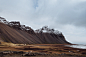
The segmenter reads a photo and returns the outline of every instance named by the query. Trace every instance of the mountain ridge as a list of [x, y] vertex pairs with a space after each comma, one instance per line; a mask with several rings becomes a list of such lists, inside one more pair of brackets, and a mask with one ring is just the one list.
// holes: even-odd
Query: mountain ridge
[[[48, 26], [45, 26], [40, 29], [36, 30], [34, 30], [30, 27], [29, 26], [21, 25], [20, 22], [15, 21], [14, 23], [14, 21], [10, 22], [6, 21], [6, 19], [1, 17], [0, 18], [0, 41], [7, 42], [15, 43], [30, 44], [71, 44], [65, 40], [65, 38], [62, 33], [53, 29], [48, 28]], [[42, 32], [45, 30], [47, 32]]]

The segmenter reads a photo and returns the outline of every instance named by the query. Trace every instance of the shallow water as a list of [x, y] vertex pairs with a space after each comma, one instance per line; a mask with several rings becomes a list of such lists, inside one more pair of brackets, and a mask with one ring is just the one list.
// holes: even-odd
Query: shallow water
[[65, 46], [76, 48], [86, 49], [86, 45], [78, 44], [76, 45], [67, 45]]

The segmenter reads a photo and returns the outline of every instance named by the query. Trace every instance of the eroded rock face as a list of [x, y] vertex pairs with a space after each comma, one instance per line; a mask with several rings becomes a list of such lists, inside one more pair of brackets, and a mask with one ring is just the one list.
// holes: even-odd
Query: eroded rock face
[[37, 30], [33, 30], [31, 27], [23, 25], [21, 25], [19, 21], [17, 22], [18, 21], [13, 22], [15, 21], [9, 22], [5, 20], [7, 19], [0, 17], [0, 39], [2, 39], [2, 41], [16, 43], [31, 44], [68, 44], [70, 43], [66, 41], [65, 38], [62, 33], [53, 29], [51, 29], [46, 26], [45, 26], [42, 28]]

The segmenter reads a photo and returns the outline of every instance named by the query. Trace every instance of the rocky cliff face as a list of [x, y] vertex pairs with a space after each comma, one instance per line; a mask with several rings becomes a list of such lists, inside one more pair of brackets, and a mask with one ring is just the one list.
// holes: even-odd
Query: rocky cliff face
[[16, 43], [31, 44], [68, 44], [70, 43], [66, 41], [62, 33], [53, 29], [51, 29], [46, 26], [45, 26], [42, 28], [37, 30], [33, 30], [31, 27], [19, 24], [21, 23], [19, 22], [9, 22], [5, 20], [7, 19], [0, 17], [0, 41], [9, 42]]

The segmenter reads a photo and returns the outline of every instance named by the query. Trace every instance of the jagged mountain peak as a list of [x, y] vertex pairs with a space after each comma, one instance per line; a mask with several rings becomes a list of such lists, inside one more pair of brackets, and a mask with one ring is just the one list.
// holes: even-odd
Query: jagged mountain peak
[[70, 43], [66, 41], [65, 38], [62, 33], [57, 30], [57, 31], [53, 29], [48, 28], [48, 26], [45, 26], [40, 29], [36, 30], [34, 30], [30, 27], [29, 26], [21, 25], [19, 21], [13, 21], [9, 22], [4, 18], [0, 17], [0, 40], [6, 42], [18, 43], [29, 44], [68, 44]]

